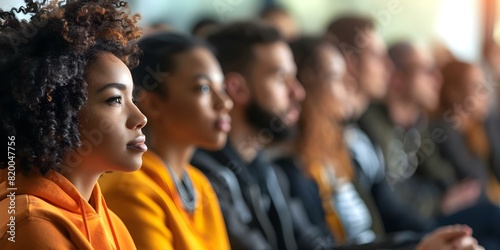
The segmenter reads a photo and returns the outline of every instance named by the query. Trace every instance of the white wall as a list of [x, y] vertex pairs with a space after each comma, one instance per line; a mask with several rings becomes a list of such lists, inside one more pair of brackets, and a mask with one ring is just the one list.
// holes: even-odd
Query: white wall
[[[280, 4], [289, 9], [298, 22], [304, 33], [313, 34], [321, 33], [333, 18], [345, 12], [352, 12], [373, 15], [378, 20], [380, 32], [387, 42], [405, 38], [427, 42], [438, 39], [450, 48], [460, 59], [468, 61], [478, 61], [480, 56], [481, 30], [479, 0], [353, 0], [277, 0]], [[131, 7], [142, 15], [141, 25], [147, 25], [153, 22], [166, 21], [176, 29], [184, 32], [189, 31], [194, 22], [202, 16], [210, 16], [223, 22], [253, 17], [260, 10], [262, 1], [258, 0], [129, 0]], [[22, 4], [23, 0], [0, 0], [0, 7], [6, 9]], [[393, 11], [395, 5], [399, 11]]]

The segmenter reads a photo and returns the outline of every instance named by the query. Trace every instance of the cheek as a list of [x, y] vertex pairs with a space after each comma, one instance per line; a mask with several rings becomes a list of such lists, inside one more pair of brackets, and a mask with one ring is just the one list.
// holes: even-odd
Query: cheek
[[347, 94], [348, 94], [346, 89], [343, 83], [335, 83], [332, 90], [333, 90], [334, 98], [336, 100], [340, 102], [342, 102], [346, 100], [347, 98]]
[[273, 108], [281, 109], [285, 109], [288, 104], [288, 95], [286, 86], [283, 84], [269, 82], [264, 84], [260, 88], [255, 90], [253, 98], [257, 101], [257, 103], [265, 108], [265, 109], [270, 110]]
[[164, 109], [166, 113], [164, 118], [169, 121], [173, 128], [171, 129], [177, 130], [179, 129], [186, 130], [186, 133], [199, 131], [202, 127], [203, 128], [207, 126], [207, 120], [214, 116], [213, 106], [211, 100], [210, 96], [184, 96], [182, 99], [170, 104], [169, 106]]
[[133, 138], [127, 138], [125, 123], [120, 116], [115, 116], [108, 114], [100, 114], [96, 112], [92, 117], [92, 119], [83, 119], [81, 124], [80, 133], [80, 138], [82, 145], [78, 151], [80, 157], [93, 159], [93, 161], [104, 162], [114, 162], [123, 159], [123, 155], [118, 155], [125, 151], [127, 140]]

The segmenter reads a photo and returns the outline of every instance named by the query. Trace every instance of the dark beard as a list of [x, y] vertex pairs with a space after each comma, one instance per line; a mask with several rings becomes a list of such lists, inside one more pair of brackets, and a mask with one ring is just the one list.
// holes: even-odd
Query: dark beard
[[263, 137], [267, 138], [268, 142], [275, 142], [284, 140], [289, 138], [293, 136], [296, 126], [292, 126], [288, 125], [284, 122], [283, 118], [266, 110], [253, 99], [249, 105], [246, 110], [245, 115], [247, 122], [259, 130], [259, 137]]

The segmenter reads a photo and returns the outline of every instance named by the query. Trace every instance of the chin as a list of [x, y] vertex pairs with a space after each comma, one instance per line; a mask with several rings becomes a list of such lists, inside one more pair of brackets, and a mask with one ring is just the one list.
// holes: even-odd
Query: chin
[[140, 158], [139, 156], [138, 159], [135, 157], [127, 161], [122, 163], [117, 169], [116, 171], [129, 172], [133, 172], [139, 170], [142, 166], [142, 154]]
[[218, 136], [216, 137], [199, 144], [199, 147], [205, 149], [205, 150], [214, 151], [222, 149], [225, 145], [226, 143], [227, 137], [225, 134], [222, 136]]

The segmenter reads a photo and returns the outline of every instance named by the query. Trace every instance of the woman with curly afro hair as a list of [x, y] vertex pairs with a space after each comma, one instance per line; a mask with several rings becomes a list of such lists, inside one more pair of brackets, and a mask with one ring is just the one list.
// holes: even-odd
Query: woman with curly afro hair
[[[139, 48], [132, 42], [141, 35], [136, 25], [138, 15], [129, 16], [126, 3], [115, 0], [83, 0], [43, 3], [26, 0], [26, 6], [7, 12], [0, 10], [0, 109], [1, 117], [0, 136], [5, 149], [11, 152], [8, 159], [2, 158], [0, 164], [0, 249], [136, 249], [124, 224], [108, 209], [97, 184], [99, 176], [108, 171], [134, 171], [140, 168], [143, 154], [147, 149], [144, 143], [145, 138], [141, 131], [147, 120], [132, 101], [133, 81], [129, 69], [138, 63]], [[22, 12], [31, 16], [30, 21], [18, 20], [14, 12]]]

